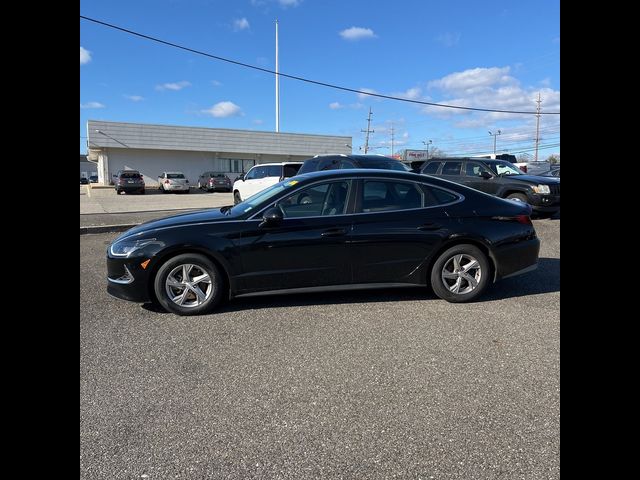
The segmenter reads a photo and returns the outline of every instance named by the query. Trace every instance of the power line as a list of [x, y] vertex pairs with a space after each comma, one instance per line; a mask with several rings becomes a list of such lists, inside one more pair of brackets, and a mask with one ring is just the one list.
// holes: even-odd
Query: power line
[[[187, 47], [134, 31], [92, 18], [81, 15], [79, 18], [149, 40], [203, 56], [252, 69], [300, 81], [358, 94], [371, 96], [393, 100], [444, 108], [458, 109], [472, 111], [491, 112], [511, 114], [530, 114], [534, 115], [538, 112], [532, 111], [520, 111], [502, 110], [459, 106], [446, 104], [441, 104], [397, 97], [375, 93], [366, 92], [359, 90], [318, 81], [302, 77], [287, 74], [226, 58]], [[560, 112], [543, 112], [544, 115], [560, 115]]]

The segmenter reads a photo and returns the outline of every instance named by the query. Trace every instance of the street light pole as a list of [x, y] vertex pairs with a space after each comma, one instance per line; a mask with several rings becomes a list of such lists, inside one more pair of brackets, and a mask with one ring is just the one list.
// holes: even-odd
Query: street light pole
[[497, 134], [496, 132], [495, 134], [490, 131], [488, 133], [492, 136], [494, 137], [494, 156], [496, 153], [496, 145], [497, 135], [499, 135], [501, 134], [501, 130], [497, 130]]
[[427, 140], [429, 141], [422, 141], [422, 143], [426, 146], [427, 156], [427, 161], [429, 158], [429, 144], [431, 144], [433, 143], [432, 140]]

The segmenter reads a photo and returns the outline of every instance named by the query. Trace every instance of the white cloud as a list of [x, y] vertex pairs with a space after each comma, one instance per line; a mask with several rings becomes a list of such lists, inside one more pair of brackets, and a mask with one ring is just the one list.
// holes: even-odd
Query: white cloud
[[205, 113], [217, 118], [224, 118], [228, 117], [233, 116], [243, 115], [241, 108], [237, 105], [230, 101], [223, 101], [214, 105], [209, 109], [200, 110], [203, 113]]
[[126, 95], [125, 93], [124, 97], [134, 102], [138, 102], [144, 100], [144, 97], [143, 97], [139, 95]]
[[[360, 100], [366, 100], [364, 99], [375, 98], [368, 95], [367, 95], [363, 93], [358, 93], [357, 96]], [[378, 93], [376, 90], [368, 88], [360, 88], [359, 91], [369, 93]]]
[[446, 47], [452, 47], [460, 43], [459, 42], [461, 37], [461, 33], [457, 32], [447, 32], [436, 36], [435, 40], [440, 43]]
[[156, 90], [161, 91], [167, 90], [178, 91], [186, 87], [191, 86], [191, 83], [187, 81], [179, 81], [181, 82], [167, 83], [155, 86]]
[[329, 108], [333, 110], [341, 109], [344, 108], [344, 105], [343, 105], [338, 102], [333, 102], [329, 104]]
[[414, 100], [420, 99], [422, 93], [422, 89], [419, 87], [413, 87], [411, 88], [410, 88], [404, 92], [397, 92], [392, 95], [394, 96]]
[[367, 28], [357, 27], [353, 26], [338, 33], [345, 39], [354, 41], [367, 38], [376, 38], [377, 36], [371, 29]]
[[462, 91], [477, 90], [484, 87], [488, 87], [500, 83], [512, 83], [516, 80], [508, 74], [511, 67], [506, 67], [476, 68], [450, 74], [440, 79], [429, 82], [427, 86], [437, 88], [448, 91]]
[[300, 4], [302, 0], [278, 0], [278, 2], [283, 8], [292, 7], [296, 7]]
[[213, 86], [217, 86], [216, 87], [224, 85], [221, 83], [223, 82], [221, 82], [217, 80], [212, 80], [211, 82]]
[[251, 28], [247, 19], [243, 17], [243, 18], [239, 19], [235, 19], [233, 23], [233, 30], [235, 31], [239, 31]]
[[81, 46], [80, 47], [80, 65], [86, 64], [86, 63], [90, 62], [92, 58], [91, 54], [92, 53]]
[[93, 101], [91, 101], [84, 104], [80, 104], [80, 108], [83, 109], [94, 109], [105, 108], [105, 105], [99, 102]]

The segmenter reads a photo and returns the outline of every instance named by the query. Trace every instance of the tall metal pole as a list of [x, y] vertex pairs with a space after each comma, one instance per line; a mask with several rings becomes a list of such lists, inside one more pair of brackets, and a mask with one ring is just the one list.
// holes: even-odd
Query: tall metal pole
[[537, 119], [536, 122], [536, 126], [535, 149], [535, 157], [534, 161], [538, 163], [538, 157], [539, 135], [539, 127], [541, 106], [541, 102], [540, 91], [538, 94], [536, 114]]
[[279, 125], [279, 68], [278, 45], [278, 19], [275, 23], [276, 28], [275, 57], [275, 72], [276, 70], [275, 79], [275, 92], [276, 104], [275, 108], [276, 116], [276, 132], [280, 132]]
[[[371, 133], [375, 133], [375, 131], [374, 130], [370, 130], [370, 125], [372, 112], [370, 106], [368, 118], [367, 120], [368, 122], [366, 133], [366, 136], [364, 149], [364, 153], [367, 154], [368, 150], [369, 134]], [[366, 131], [362, 130], [360, 131], [364, 132]]]
[[496, 145], [497, 135], [499, 135], [501, 134], [501, 130], [497, 130], [497, 131], [495, 134], [490, 131], [489, 132], [490, 135], [494, 137], [494, 157], [496, 153]]
[[392, 122], [391, 131], [391, 155], [393, 158], [394, 152], [394, 127]]

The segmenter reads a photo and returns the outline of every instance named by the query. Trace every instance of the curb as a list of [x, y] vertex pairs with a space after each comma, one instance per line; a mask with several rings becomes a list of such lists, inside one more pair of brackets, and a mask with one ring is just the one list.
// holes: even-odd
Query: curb
[[80, 227], [80, 235], [91, 234], [103, 233], [116, 232], [120, 232], [125, 231], [140, 224], [138, 223], [134, 224], [112, 225], [88, 226]]

